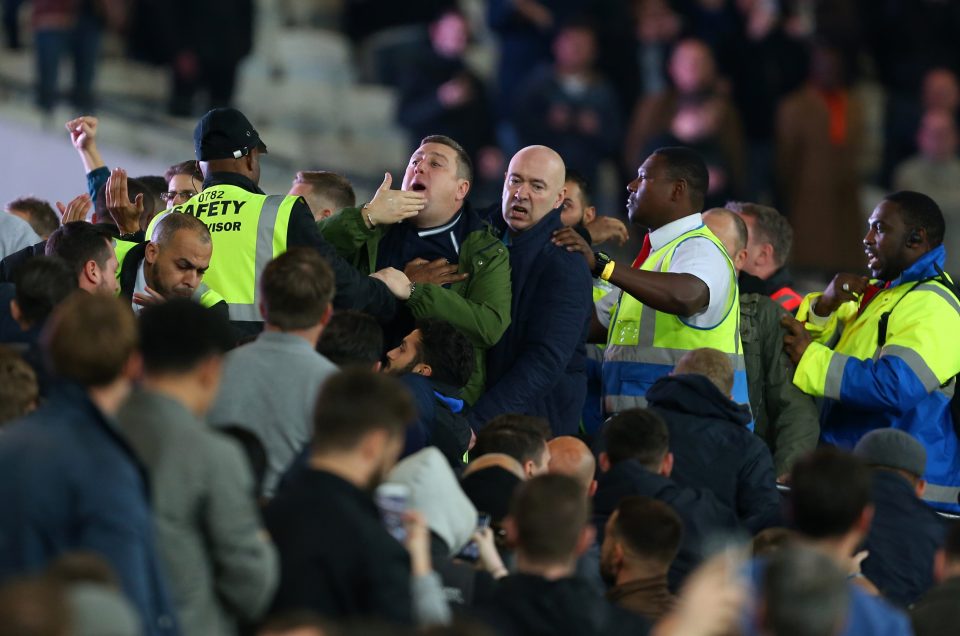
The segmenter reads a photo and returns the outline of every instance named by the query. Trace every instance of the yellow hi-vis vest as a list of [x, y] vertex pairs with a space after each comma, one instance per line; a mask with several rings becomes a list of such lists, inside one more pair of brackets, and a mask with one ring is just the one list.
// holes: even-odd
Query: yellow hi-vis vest
[[729, 355], [735, 370], [733, 398], [738, 403], [749, 403], [745, 367], [739, 331], [739, 296], [735, 270], [722, 244], [704, 225], [687, 232], [650, 254], [639, 269], [646, 271], [667, 272], [677, 249], [684, 241], [701, 236], [713, 242], [724, 256], [733, 280], [726, 303], [726, 310], [720, 323], [710, 328], [701, 328], [686, 324], [680, 316], [654, 310], [622, 291], [609, 328], [602, 373], [605, 412], [612, 414], [631, 408], [642, 408], [646, 406], [645, 392], [655, 381], [669, 373], [684, 354], [698, 348], [713, 348]]
[[230, 319], [234, 321], [261, 322], [259, 281], [265, 267], [272, 259], [286, 251], [289, 221], [297, 196], [256, 194], [233, 185], [215, 185], [206, 189], [189, 200], [156, 217], [151, 223], [146, 234], [149, 241], [157, 222], [168, 213], [192, 214], [205, 223], [210, 231], [214, 247], [209, 268], [205, 275], [205, 282], [222, 296], [228, 305]]

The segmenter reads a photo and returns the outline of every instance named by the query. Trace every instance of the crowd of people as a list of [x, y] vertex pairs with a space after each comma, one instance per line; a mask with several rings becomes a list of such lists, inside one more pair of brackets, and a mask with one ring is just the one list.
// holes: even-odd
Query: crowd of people
[[[81, 115], [64, 126], [82, 164], [88, 192], [65, 204], [14, 192], [0, 218], [0, 577], [0, 636], [255, 634], [259, 636], [432, 635], [897, 636], [951, 633], [960, 617], [960, 513], [960, 289], [950, 275], [949, 193], [939, 196], [956, 155], [953, 114], [932, 105], [958, 84], [935, 64], [923, 78], [925, 106], [918, 142], [924, 154], [891, 173], [899, 188], [880, 197], [865, 224], [844, 206], [852, 156], [854, 95], [843, 88], [843, 54], [836, 46], [813, 46], [810, 84], [747, 99], [767, 106], [767, 124], [742, 118], [746, 102], [716, 72], [726, 64], [763, 76], [740, 56], [789, 71], [800, 16], [774, 11], [775, 3], [640, 3], [643, 82], [667, 59], [672, 84], [663, 92], [605, 84], [593, 71], [608, 44], [591, 21], [560, 21], [569, 3], [519, 1], [488, 6], [512, 62], [500, 70], [510, 98], [457, 131], [426, 115], [481, 95], [478, 79], [444, 51], [463, 52], [463, 17], [444, 8], [430, 30], [434, 47], [454, 77], [417, 73], [401, 108], [419, 134], [397, 185], [389, 172], [368, 202], [359, 201], [349, 179], [332, 171], [296, 170], [288, 194], [264, 193], [259, 182], [269, 143], [237, 108], [213, 107], [195, 125], [192, 158], [139, 178], [104, 163], [98, 144], [99, 118]], [[596, 210], [597, 166], [614, 153], [629, 166], [624, 222]], [[749, 196], [748, 182], [772, 183], [772, 162], [750, 163], [766, 149], [794, 157], [786, 214]], [[837, 271], [822, 292], [799, 294], [790, 267], [809, 265]], [[477, 189], [508, 143], [497, 203]], [[630, 262], [602, 250], [603, 244], [634, 239], [642, 248]], [[710, 145], [684, 135], [708, 120], [717, 127]], [[553, 41], [554, 66], [520, 82], [546, 52]], [[836, 164], [798, 167], [825, 148]], [[733, 16], [747, 16], [750, 38], [738, 33]]]

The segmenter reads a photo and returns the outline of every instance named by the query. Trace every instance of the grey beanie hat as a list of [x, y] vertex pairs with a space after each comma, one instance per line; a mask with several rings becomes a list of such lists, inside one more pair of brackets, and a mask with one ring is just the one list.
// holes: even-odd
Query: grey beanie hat
[[862, 437], [853, 450], [853, 454], [869, 465], [903, 470], [919, 477], [926, 473], [926, 451], [922, 444], [906, 432], [892, 428], [882, 428], [871, 431]]

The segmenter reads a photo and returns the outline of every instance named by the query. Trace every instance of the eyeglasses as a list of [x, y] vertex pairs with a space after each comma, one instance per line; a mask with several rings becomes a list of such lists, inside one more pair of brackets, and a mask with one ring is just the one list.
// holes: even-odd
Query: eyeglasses
[[170, 191], [164, 192], [160, 194], [161, 199], [165, 201], [169, 201], [174, 199], [178, 197], [178, 196], [184, 199], [188, 199], [191, 198], [197, 194], [197, 192], [192, 190], [189, 191], [185, 190], [183, 191]]

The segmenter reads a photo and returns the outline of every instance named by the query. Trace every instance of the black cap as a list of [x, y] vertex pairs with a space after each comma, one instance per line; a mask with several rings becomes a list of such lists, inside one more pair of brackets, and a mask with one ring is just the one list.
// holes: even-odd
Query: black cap
[[252, 149], [257, 148], [263, 153], [267, 153], [267, 148], [245, 115], [238, 110], [231, 108], [216, 108], [206, 113], [200, 120], [194, 130], [194, 139], [196, 159], [202, 161], [236, 158], [247, 155]]

